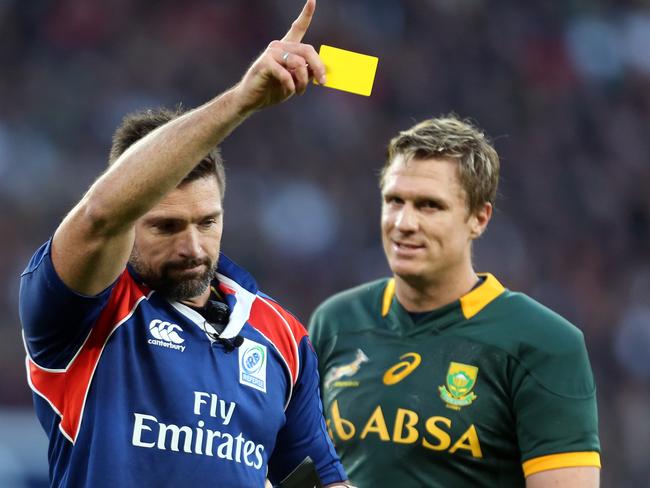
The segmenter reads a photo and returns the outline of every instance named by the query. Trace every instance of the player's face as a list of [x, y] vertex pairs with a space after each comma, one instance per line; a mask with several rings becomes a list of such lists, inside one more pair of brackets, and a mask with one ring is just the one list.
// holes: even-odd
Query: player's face
[[445, 159], [415, 159], [406, 161], [402, 155], [396, 155], [385, 176], [382, 192], [382, 241], [389, 265], [394, 274], [417, 287], [447, 279], [455, 273], [471, 268], [471, 243], [483, 230], [489, 219], [491, 209], [490, 204], [486, 204], [486, 209], [474, 215], [469, 214], [466, 194], [458, 178], [458, 162]]
[[173, 190], [137, 222], [134, 249], [130, 259], [131, 264], [149, 286], [171, 299], [188, 301], [209, 294], [209, 285], [216, 272], [223, 226], [223, 211], [221, 203], [221, 194], [216, 178], [211, 176], [195, 180]]

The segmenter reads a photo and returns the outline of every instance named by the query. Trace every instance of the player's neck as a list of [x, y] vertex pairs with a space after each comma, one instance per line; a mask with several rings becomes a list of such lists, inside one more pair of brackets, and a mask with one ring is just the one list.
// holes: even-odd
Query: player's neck
[[395, 290], [396, 297], [404, 308], [410, 312], [424, 312], [434, 310], [457, 300], [471, 290], [477, 284], [478, 278], [471, 265], [464, 269], [436, 277], [427, 281], [421, 280], [414, 280], [395, 276], [396, 285]]

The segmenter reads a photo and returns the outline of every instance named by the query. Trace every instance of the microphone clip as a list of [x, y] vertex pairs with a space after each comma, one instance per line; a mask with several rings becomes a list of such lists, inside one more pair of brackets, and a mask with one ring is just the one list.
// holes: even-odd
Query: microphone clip
[[240, 335], [236, 335], [235, 337], [231, 338], [227, 338], [217, 337], [217, 341], [221, 343], [224, 347], [226, 353], [229, 353], [243, 344], [244, 340]]
[[232, 338], [226, 338], [220, 337], [229, 321], [230, 313], [230, 309], [227, 304], [216, 300], [208, 300], [202, 311], [202, 315], [216, 332], [207, 331], [204, 327], [204, 331], [210, 339], [223, 345], [226, 353], [229, 353], [243, 344], [243, 338], [238, 335]]

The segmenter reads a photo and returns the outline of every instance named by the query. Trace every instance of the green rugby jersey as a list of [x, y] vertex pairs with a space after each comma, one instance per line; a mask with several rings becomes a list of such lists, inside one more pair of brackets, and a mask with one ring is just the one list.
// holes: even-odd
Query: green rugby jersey
[[394, 297], [394, 279], [383, 279], [343, 292], [329, 299], [315, 311], [310, 324], [310, 335], [319, 358], [322, 397], [329, 432], [352, 482], [362, 488], [379, 486], [418, 487], [525, 487], [525, 476], [549, 469], [578, 466], [600, 466], [595, 387], [582, 333], [570, 323], [525, 295], [507, 290], [489, 273], [481, 284], [457, 301], [420, 317], [416, 322]]

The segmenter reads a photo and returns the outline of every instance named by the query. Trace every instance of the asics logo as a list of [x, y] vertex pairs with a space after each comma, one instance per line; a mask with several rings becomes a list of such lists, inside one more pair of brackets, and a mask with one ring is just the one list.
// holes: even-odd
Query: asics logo
[[180, 345], [186, 341], [178, 334], [184, 330], [178, 325], [158, 319], [153, 319], [149, 325], [149, 330], [151, 334], [155, 339], [149, 339], [147, 343], [173, 349], [180, 350], [181, 352], [185, 350], [185, 346]]
[[398, 383], [401, 381], [416, 369], [421, 364], [421, 356], [417, 353], [413, 352], [409, 352], [399, 357], [402, 361], [394, 365], [386, 371], [383, 377], [383, 383], [386, 385], [393, 385]]

